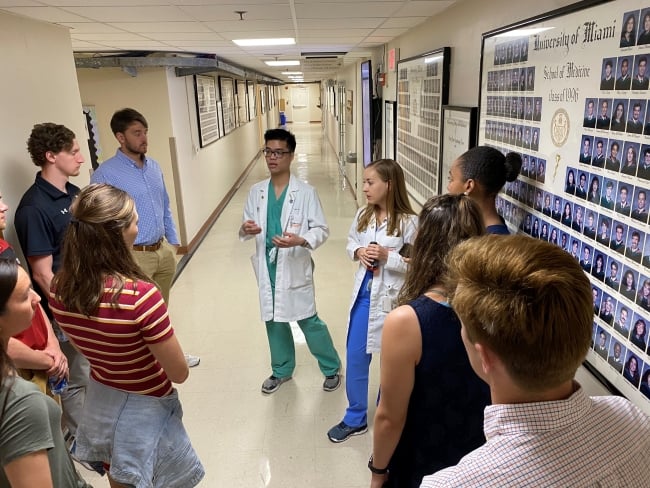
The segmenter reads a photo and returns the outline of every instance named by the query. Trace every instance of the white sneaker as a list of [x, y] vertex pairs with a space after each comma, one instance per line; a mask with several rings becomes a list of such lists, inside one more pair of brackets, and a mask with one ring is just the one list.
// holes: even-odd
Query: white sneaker
[[185, 353], [184, 356], [187, 363], [190, 368], [197, 366], [200, 362], [200, 357], [192, 355]]

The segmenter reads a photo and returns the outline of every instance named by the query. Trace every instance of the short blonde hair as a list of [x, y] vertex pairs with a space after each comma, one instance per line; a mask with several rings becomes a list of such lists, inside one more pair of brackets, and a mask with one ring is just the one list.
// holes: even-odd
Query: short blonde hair
[[544, 391], [573, 378], [577, 369], [585, 357], [591, 341], [593, 313], [593, 299], [590, 282], [575, 259], [555, 245], [525, 236], [486, 235], [468, 240], [458, 245], [449, 255], [447, 282], [450, 292], [450, 301], [463, 324], [468, 339], [473, 343], [482, 343], [498, 355], [515, 383], [526, 391]]

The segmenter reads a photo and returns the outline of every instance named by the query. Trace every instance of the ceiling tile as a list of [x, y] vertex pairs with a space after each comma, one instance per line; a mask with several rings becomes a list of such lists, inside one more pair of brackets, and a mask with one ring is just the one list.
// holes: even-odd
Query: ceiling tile
[[393, 15], [397, 17], [424, 16], [428, 18], [444, 10], [454, 3], [454, 1], [440, 1], [436, 0], [418, 1], [417, 0], [408, 2]]
[[198, 22], [175, 21], [173, 22], [112, 22], [109, 24], [115, 27], [126, 31], [146, 33], [184, 32], [212, 32], [206, 26]]
[[71, 29], [71, 34], [75, 34], [82, 33], [86, 34], [89, 33], [112, 33], [125, 32], [122, 30], [106, 24], [93, 22], [66, 22], [60, 24], [68, 27]]
[[300, 24], [301, 19], [352, 18], [367, 18], [370, 11], [373, 17], [389, 17], [402, 6], [402, 2], [357, 2], [339, 3], [327, 3], [323, 2], [316, 4], [308, 5], [296, 5], [296, 15]]
[[79, 16], [54, 7], [10, 7], [3, 9], [16, 14], [17, 14], [48, 22], [56, 23], [71, 22], [81, 22], [88, 21], [88, 19]]
[[127, 41], [140, 42], [147, 41], [149, 40], [137, 34], [124, 32], [118, 33], [77, 33], [71, 32], [71, 38], [73, 39], [87, 41], [113, 42], [114, 41]]
[[244, 11], [248, 12], [244, 16], [245, 21], [250, 20], [263, 20], [286, 19], [291, 19], [291, 11], [288, 4], [259, 5], [241, 4], [232, 5], [188, 6], [178, 7], [193, 18], [206, 22], [215, 21], [234, 20], [239, 21], [239, 15], [234, 11]]
[[216, 33], [212, 32], [149, 32], [147, 33], [143, 32], [146, 37], [151, 39], [163, 41], [192, 41], [190, 42], [203, 41], [219, 42], [225, 45], [231, 45], [232, 42], [224, 39]]
[[117, 22], [158, 22], [189, 21], [194, 20], [178, 8], [171, 6], [160, 5], [158, 6], [123, 6], [118, 8], [110, 7], [67, 7], [66, 10], [95, 21], [112, 23]]

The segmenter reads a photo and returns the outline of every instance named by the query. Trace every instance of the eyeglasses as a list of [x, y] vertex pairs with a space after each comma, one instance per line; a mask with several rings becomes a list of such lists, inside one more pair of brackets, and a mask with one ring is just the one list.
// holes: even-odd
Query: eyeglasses
[[281, 158], [288, 154], [292, 153], [292, 151], [270, 150], [272, 149], [264, 148], [263, 152], [266, 157]]

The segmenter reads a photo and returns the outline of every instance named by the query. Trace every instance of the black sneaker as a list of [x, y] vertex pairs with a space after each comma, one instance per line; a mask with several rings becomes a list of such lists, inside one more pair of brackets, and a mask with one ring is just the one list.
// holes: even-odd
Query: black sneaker
[[323, 385], [323, 390], [328, 392], [335, 391], [339, 387], [341, 383], [340, 374], [337, 374], [326, 376]]
[[291, 376], [286, 377], [282, 378], [278, 378], [272, 375], [263, 382], [261, 389], [262, 393], [269, 394], [274, 392], [284, 383], [290, 380]]
[[359, 427], [353, 427], [349, 426], [343, 422], [341, 422], [330, 429], [327, 434], [329, 440], [335, 443], [340, 443], [346, 441], [350, 437], [355, 435], [359, 435], [363, 434], [367, 432], [367, 425], [363, 425]]

